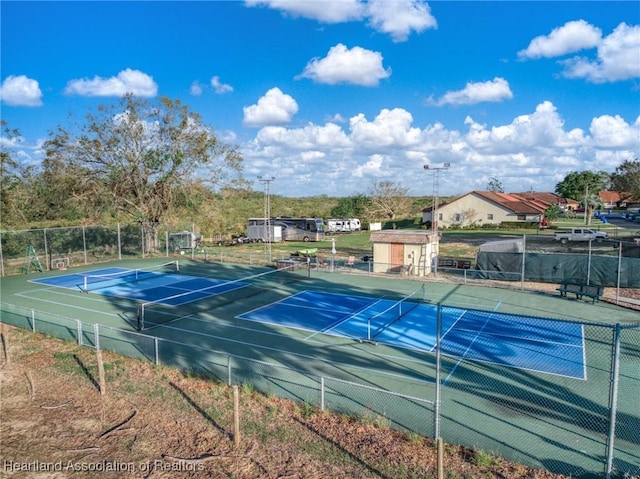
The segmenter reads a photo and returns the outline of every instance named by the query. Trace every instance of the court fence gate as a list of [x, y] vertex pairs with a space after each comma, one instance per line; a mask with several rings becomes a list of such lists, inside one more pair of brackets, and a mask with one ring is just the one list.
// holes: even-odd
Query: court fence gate
[[[579, 478], [633, 478], [640, 475], [640, 415], [637, 400], [640, 395], [640, 325], [612, 325], [584, 323], [585, 353], [591, 361], [585, 367], [587, 381], [498, 366], [477, 361], [463, 360], [442, 354], [439, 348], [425, 359], [433, 364], [433, 375], [428, 381], [409, 376], [395, 379], [393, 390], [384, 387], [388, 372], [367, 370], [374, 379], [365, 384], [355, 379], [363, 366], [342, 363], [333, 371], [340, 371], [342, 376], [232, 354], [132, 331], [95, 324], [9, 304], [1, 303], [1, 323], [77, 343], [81, 346], [112, 351], [119, 354], [196, 374], [229, 384], [250, 385], [260, 392], [312, 405], [320, 409], [357, 416], [381, 425], [435, 439], [441, 437], [448, 442], [495, 454], [512, 461]], [[178, 330], [189, 338], [190, 331]], [[299, 364], [310, 364], [309, 357]], [[443, 306], [438, 304], [438, 319]]]

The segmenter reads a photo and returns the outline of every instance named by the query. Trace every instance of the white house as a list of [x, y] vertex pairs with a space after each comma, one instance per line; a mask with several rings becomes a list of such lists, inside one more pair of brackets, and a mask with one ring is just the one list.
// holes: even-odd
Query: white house
[[[448, 202], [439, 204], [437, 210], [437, 224], [439, 228], [457, 227], [481, 226], [485, 224], [500, 224], [504, 222], [540, 222], [544, 214], [544, 210], [553, 202], [560, 205], [562, 198], [550, 193], [513, 193], [509, 194], [483, 191], [472, 191], [464, 195], [455, 198]], [[433, 222], [433, 207], [429, 207], [422, 210], [422, 223]]]

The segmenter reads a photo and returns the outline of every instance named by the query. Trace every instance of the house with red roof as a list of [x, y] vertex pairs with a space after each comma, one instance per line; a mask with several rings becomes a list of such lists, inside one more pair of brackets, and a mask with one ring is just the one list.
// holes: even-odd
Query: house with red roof
[[[493, 224], [498, 225], [504, 222], [541, 222], [544, 216], [544, 212], [549, 205], [556, 204], [563, 209], [572, 209], [567, 200], [552, 193], [504, 193], [484, 191], [472, 191], [446, 202], [438, 204], [437, 211], [437, 224], [438, 228], [463, 227], [480, 227], [486, 224]], [[422, 223], [433, 222], [434, 208], [430, 206], [422, 211]]]
[[598, 194], [604, 205], [604, 209], [625, 208], [637, 207], [640, 203], [640, 201], [632, 197], [630, 193], [623, 192], [609, 191], [600, 191]]

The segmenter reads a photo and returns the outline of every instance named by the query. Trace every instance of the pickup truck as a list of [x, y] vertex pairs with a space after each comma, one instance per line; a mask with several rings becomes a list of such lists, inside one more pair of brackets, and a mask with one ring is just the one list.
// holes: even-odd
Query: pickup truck
[[592, 241], [594, 240], [600, 242], [608, 238], [608, 233], [599, 231], [594, 231], [590, 229], [584, 228], [572, 228], [572, 230], [567, 232], [556, 232], [554, 235], [554, 239], [564, 244], [570, 241]]

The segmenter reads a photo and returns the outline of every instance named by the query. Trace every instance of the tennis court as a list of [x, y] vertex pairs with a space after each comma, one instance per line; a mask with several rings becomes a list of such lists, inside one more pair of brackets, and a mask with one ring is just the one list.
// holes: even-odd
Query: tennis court
[[[583, 329], [580, 324], [555, 322], [537, 318], [445, 307], [442, 311], [442, 335], [441, 349], [443, 353], [455, 357], [581, 379], [586, 378]], [[308, 331], [345, 337], [360, 341], [370, 341], [396, 347], [433, 352], [437, 341], [437, 306], [422, 302], [415, 294], [397, 301], [314, 291], [305, 291], [238, 316], [241, 319], [285, 326]]]
[[[252, 384], [261, 391], [315, 404], [325, 400], [330, 409], [346, 413], [384, 417], [394, 427], [432, 437], [437, 417], [444, 440], [494, 452], [522, 463], [557, 470], [578, 477], [601, 469], [610, 430], [612, 375], [618, 377], [615, 464], [620, 470], [637, 472], [638, 395], [640, 391], [637, 313], [607, 304], [594, 304], [560, 298], [558, 294], [349, 274], [336, 274], [326, 271], [285, 270], [182, 259], [178, 267], [151, 259], [74, 268], [70, 271], [53, 271], [38, 275], [2, 278], [2, 322], [90, 345], [98, 340], [93, 326], [99, 324], [101, 346], [124, 354], [228, 381]], [[443, 386], [440, 412], [433, 410], [437, 382]], [[438, 322], [442, 360], [438, 370]], [[614, 358], [616, 337], [620, 345], [620, 360]]]
[[[310, 338], [317, 334], [325, 334], [421, 351], [434, 352], [437, 340], [437, 307], [425, 300], [425, 285], [421, 287], [399, 300], [305, 290], [237, 316], [238, 319], [287, 327], [312, 332]], [[577, 323], [548, 321], [540, 318], [448, 307], [443, 307], [441, 317], [442, 325], [441, 352], [456, 358], [475, 360], [498, 365], [582, 379], [586, 376], [582, 326]], [[179, 273], [177, 263], [171, 262], [152, 269], [130, 269], [114, 267], [33, 280], [34, 283], [129, 299], [142, 302], [138, 315], [138, 329], [142, 330], [152, 325], [143, 323], [149, 307], [177, 307], [250, 286], [250, 281], [191, 276]], [[185, 318], [174, 312], [170, 317], [173, 321]], [[161, 324], [154, 320], [153, 326]]]

